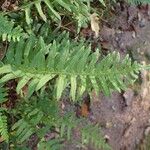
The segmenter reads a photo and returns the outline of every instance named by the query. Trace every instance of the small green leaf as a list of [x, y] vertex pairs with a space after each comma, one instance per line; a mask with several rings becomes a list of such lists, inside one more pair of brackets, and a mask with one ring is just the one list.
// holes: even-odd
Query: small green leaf
[[30, 7], [26, 7], [25, 10], [25, 18], [28, 25], [31, 24], [30, 11], [31, 8]]
[[39, 81], [40, 80], [36, 78], [32, 80], [31, 81], [28, 86], [28, 91], [27, 98], [30, 98], [31, 96], [34, 92]]
[[26, 77], [28, 76], [24, 76], [18, 83], [16, 90], [18, 94], [19, 94], [21, 90], [28, 82], [32, 77], [33, 76], [28, 77], [30, 76]]
[[104, 4], [102, 5], [106, 7], [104, 0], [99, 0], [101, 4]]
[[23, 142], [30, 137], [33, 133], [34, 132], [30, 129], [28, 130], [27, 130], [25, 134], [20, 140], [21, 144]]
[[79, 91], [79, 95], [82, 96], [83, 93], [85, 92], [87, 84], [86, 83], [86, 76], [80, 76], [81, 82], [81, 86]]
[[64, 89], [65, 81], [64, 81], [66, 77], [65, 75], [61, 75], [61, 77], [60, 75], [57, 81], [57, 99], [58, 101], [61, 97], [62, 93]]
[[21, 126], [21, 125], [24, 121], [25, 120], [21, 119], [15, 123], [12, 127], [12, 130], [14, 130], [20, 126]]
[[24, 130], [27, 131], [26, 128], [27, 130], [28, 125], [26, 121], [24, 120], [20, 126], [19, 125], [17, 129], [16, 136], [22, 137], [20, 136], [24, 135], [23, 132]]
[[26, 45], [24, 49], [24, 58], [26, 59], [29, 55], [29, 54], [35, 43], [34, 42], [34, 36], [30, 36], [26, 42]]
[[10, 73], [12, 70], [11, 65], [5, 65], [1, 67], [0, 68], [0, 74]]
[[119, 85], [117, 81], [116, 79], [115, 81], [115, 78], [113, 74], [111, 76], [111, 73], [108, 77], [110, 82], [111, 82], [115, 89], [119, 92], [121, 92], [121, 87], [119, 87]]
[[74, 102], [75, 100], [76, 93], [77, 85], [76, 76], [71, 76], [71, 96], [73, 100]]
[[71, 11], [70, 7], [69, 6], [71, 5], [69, 5], [63, 1], [61, 0], [56, 0], [59, 5], [60, 5], [69, 11]]
[[40, 70], [43, 68], [45, 68], [45, 56], [42, 51], [39, 51], [34, 57], [31, 63], [31, 67], [35, 67]]
[[42, 77], [37, 85], [36, 90], [37, 91], [43, 87], [47, 82], [55, 77], [55, 75], [48, 75], [50, 74], [46, 75]]
[[20, 65], [22, 61], [23, 57], [22, 59], [23, 56], [23, 54], [24, 46], [25, 44], [23, 39], [22, 39], [17, 43], [15, 53], [15, 64]]
[[41, 1], [37, 2], [36, 1], [35, 5], [37, 9], [39, 14], [44, 21], [45, 21], [46, 23], [47, 19], [42, 10], [41, 5]]
[[108, 96], [110, 95], [110, 90], [106, 81], [105, 77], [103, 77], [101, 76], [99, 80], [103, 89], [103, 90], [107, 97]]
[[10, 74], [7, 74], [0, 79], [0, 83], [3, 83], [15, 78], [17, 77], [12, 73], [8, 73]]
[[91, 76], [89, 77], [93, 86], [94, 90], [95, 90], [97, 95], [98, 95], [100, 90], [96, 80], [94, 76]]
[[5, 41], [7, 40], [7, 35], [8, 34], [4, 33], [2, 35], [2, 40]]
[[14, 57], [15, 43], [14, 42], [10, 42], [9, 46], [7, 50], [6, 56], [7, 60], [10, 64], [14, 63]]
[[60, 136], [63, 137], [65, 132], [65, 126], [66, 128], [65, 124], [62, 124], [61, 127], [60, 132]]
[[45, 3], [56, 17], [60, 20], [61, 20], [61, 17], [60, 16], [53, 8], [50, 1], [48, 0], [44, 0]]

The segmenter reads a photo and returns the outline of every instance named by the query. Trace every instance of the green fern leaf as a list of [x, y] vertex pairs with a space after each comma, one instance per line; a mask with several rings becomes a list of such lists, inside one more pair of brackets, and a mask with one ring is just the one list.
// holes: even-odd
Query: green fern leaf
[[[88, 45], [82, 41], [79, 43], [62, 39], [60, 37], [65, 35], [60, 35], [58, 41], [54, 41], [47, 45], [41, 37], [33, 40], [32, 36], [24, 42], [20, 41], [20, 42], [25, 45], [20, 47], [24, 49], [19, 52], [23, 54], [16, 54], [20, 51], [15, 48], [20, 48], [19, 43], [11, 42], [6, 55], [7, 64], [0, 67], [2, 77], [0, 80], [0, 84], [8, 81], [11, 79], [20, 78], [17, 88], [17, 92], [19, 92], [25, 84], [29, 85], [29, 92], [28, 96], [32, 95], [34, 91], [38, 91], [48, 82], [54, 79], [56, 90], [56, 98], [59, 100], [65, 88], [69, 85], [71, 85], [70, 95], [74, 101], [77, 95], [81, 94], [86, 90], [90, 92], [93, 88], [96, 92], [103, 91], [106, 95], [110, 95], [113, 90], [118, 90], [120, 93], [121, 89], [124, 89], [128, 84], [132, 84], [138, 76], [138, 73], [141, 67], [138, 63], [134, 62], [132, 63], [128, 55], [121, 61], [119, 53], [113, 52], [102, 59], [96, 54], [98, 53], [90, 54], [90, 46], [86, 46]], [[21, 57], [17, 62], [17, 56]], [[67, 42], [66, 46], [64, 46], [66, 40]]]

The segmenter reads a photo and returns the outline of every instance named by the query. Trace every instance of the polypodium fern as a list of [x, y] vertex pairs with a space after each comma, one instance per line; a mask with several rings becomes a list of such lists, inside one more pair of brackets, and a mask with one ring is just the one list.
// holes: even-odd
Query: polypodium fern
[[[88, 123], [85, 125], [82, 124], [82, 125], [81, 129], [79, 131], [81, 135], [82, 143], [82, 145], [89, 144], [93, 144], [95, 148], [101, 149], [101, 148], [105, 150], [110, 150], [110, 147], [108, 145], [100, 132], [100, 128], [96, 125], [90, 124], [92, 123]], [[60, 136], [62, 137], [66, 136], [67, 138], [67, 140], [71, 140], [72, 135], [73, 131], [73, 129], [77, 129], [80, 123], [84, 121], [86, 122], [86, 120], [77, 118], [73, 115], [69, 113], [70, 114], [66, 114], [65, 116], [58, 120], [57, 126], [58, 125], [60, 125]]]
[[[73, 130], [78, 128], [79, 125], [83, 122], [81, 117], [80, 119], [75, 116], [72, 112], [68, 112], [60, 117], [60, 114], [58, 110], [58, 101], [50, 100], [50, 98], [45, 95], [45, 97], [41, 98], [42, 97], [38, 97], [38, 99], [34, 99], [32, 96], [27, 102], [21, 102], [23, 103], [17, 107], [19, 107], [18, 112], [20, 112], [20, 119], [13, 125], [12, 130], [15, 131], [14, 134], [14, 139], [16, 139], [18, 144], [23, 142], [26, 143], [32, 134], [37, 135], [39, 140], [38, 147], [39, 150], [50, 149], [50, 148], [55, 150], [60, 149], [62, 148], [64, 139], [68, 140], [72, 140], [73, 132]], [[82, 141], [83, 145], [91, 143], [97, 148], [106, 148], [108, 147], [101, 135], [99, 131], [99, 127], [93, 125], [88, 123], [88, 124], [84, 125], [79, 132], [79, 134], [80, 132], [82, 137]], [[51, 134], [52, 133], [57, 133], [57, 136], [56, 136], [51, 139], [46, 138], [47, 133]], [[56, 107], [55, 105], [57, 105], [57, 109]], [[92, 138], [91, 136], [92, 133]]]
[[[58, 113], [58, 107], [55, 106], [57, 101], [52, 100], [45, 94], [43, 98], [41, 95], [37, 98], [38, 97], [31, 97], [28, 102], [27, 100], [26, 103], [23, 98], [19, 105], [18, 103], [18, 108], [17, 115], [21, 117], [15, 123], [12, 128], [13, 131], [15, 131], [15, 135], [14, 135], [18, 142], [19, 143], [21, 143], [28, 140], [30, 136], [34, 134], [38, 135], [38, 138], [43, 141], [42, 139], [43, 139], [47, 132], [51, 130], [51, 128], [55, 126], [55, 123], [58, 118], [57, 119]], [[56, 105], [58, 106], [58, 104]]]
[[15, 130], [16, 132], [15, 136], [16, 136], [18, 140], [18, 144], [20, 141], [22, 143], [23, 142], [31, 136], [34, 132], [32, 127], [25, 119], [21, 119], [17, 122], [16, 122], [12, 128], [12, 130]]
[[18, 94], [24, 86], [28, 84], [28, 97], [30, 97], [34, 91], [37, 91], [47, 84], [48, 81], [55, 80], [56, 94], [57, 99], [61, 99], [60, 98], [64, 89], [70, 84], [71, 88], [69, 93], [74, 101], [77, 95], [77, 94], [82, 95], [85, 90], [90, 92], [93, 88], [97, 92], [101, 90], [108, 96], [113, 90], [118, 90], [119, 92], [123, 89], [129, 84], [133, 83], [138, 76], [137, 75], [140, 69], [140, 65], [136, 62], [132, 62], [128, 55], [124, 59], [120, 59], [120, 55], [118, 53], [114, 52], [101, 59], [96, 53], [91, 53], [90, 46], [83, 42], [78, 43], [67, 39], [57, 39], [48, 45], [44, 42], [42, 37], [38, 40], [31, 36], [27, 41], [23, 40], [19, 42], [11, 42], [6, 55], [5, 65], [0, 68], [0, 73], [2, 76], [0, 83], [8, 82], [8, 80], [18, 78], [19, 80], [17, 87]]
[[11, 20], [12, 21], [8, 21], [8, 18], [1, 14], [0, 15], [0, 38], [1, 36], [3, 41], [8, 40], [10, 42], [11, 40], [15, 41], [19, 41], [21, 37], [25, 36], [24, 35], [23, 30], [20, 26], [15, 27], [14, 24], [15, 23]]

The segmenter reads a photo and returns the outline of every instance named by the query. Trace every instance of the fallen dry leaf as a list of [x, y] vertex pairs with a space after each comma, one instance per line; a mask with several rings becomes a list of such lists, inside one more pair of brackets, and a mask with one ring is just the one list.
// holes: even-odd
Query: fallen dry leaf
[[2, 137], [0, 137], [0, 143], [4, 141], [4, 138]]
[[99, 25], [99, 19], [97, 14], [96, 13], [92, 13], [94, 14], [91, 14], [90, 18], [91, 22], [91, 27], [92, 31], [96, 32], [95, 33], [95, 35], [96, 39], [99, 35], [100, 28]]

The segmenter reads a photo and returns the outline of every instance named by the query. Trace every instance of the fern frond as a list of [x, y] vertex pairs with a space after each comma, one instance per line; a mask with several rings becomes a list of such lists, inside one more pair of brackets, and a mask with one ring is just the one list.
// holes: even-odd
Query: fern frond
[[[31, 135], [36, 134], [37, 134], [40, 140], [43, 139], [47, 132], [49, 132], [52, 126], [53, 128], [54, 124], [55, 126], [56, 116], [58, 116], [58, 112], [56, 106], [56, 101], [52, 100], [45, 94], [44, 98], [43, 96], [42, 98], [41, 96], [37, 98], [33, 97], [31, 97], [30, 101], [26, 102], [21, 102], [23, 103], [19, 105], [19, 110], [17, 111], [21, 114], [17, 114], [20, 116], [20, 119], [13, 125], [12, 130], [15, 131], [15, 135], [14, 135], [20, 143], [21, 143], [28, 140]], [[44, 142], [45, 143], [43, 140], [42, 143]], [[58, 108], [58, 103], [57, 106]]]
[[31, 135], [35, 133], [36, 129], [35, 127], [40, 123], [42, 123], [43, 113], [42, 111], [41, 111], [37, 108], [30, 106], [31, 107], [27, 106], [29, 107], [25, 107], [25, 109], [22, 113], [22, 118], [15, 123], [11, 129], [16, 131], [15, 136], [17, 137], [18, 141], [22, 143], [23, 142], [28, 139]]
[[[37, 99], [31, 99], [27, 102], [19, 106], [19, 110], [21, 117], [13, 126], [12, 129], [13, 130], [15, 134], [14, 135], [17, 141], [21, 143], [27, 141], [31, 135], [36, 134], [38, 137], [40, 141], [38, 144], [38, 149], [39, 149], [43, 150], [48, 148], [48, 147], [55, 150], [60, 149], [62, 148], [64, 139], [71, 140], [73, 135], [73, 130], [77, 128], [81, 122], [83, 118], [79, 119], [74, 115], [74, 113], [69, 112], [63, 116], [60, 117], [60, 115], [58, 109], [58, 101], [53, 100], [49, 100], [49, 96], [48, 98], [46, 94], [44, 98], [40, 97]], [[104, 140], [99, 132], [99, 128], [96, 126], [90, 125], [86, 125], [78, 132], [81, 132], [82, 138], [82, 140], [87, 142], [83, 144], [88, 144], [92, 142], [95, 146], [97, 148], [101, 147], [102, 148], [107, 147], [107, 146]], [[50, 132], [54, 133], [54, 129], [57, 129], [57, 135], [58, 136], [53, 139], [49, 139], [49, 140], [45, 138], [45, 135]], [[90, 132], [91, 132], [93, 136], [89, 138], [88, 138]], [[56, 106], [57, 104], [57, 108], [55, 108]]]
[[32, 95], [34, 91], [38, 91], [50, 81], [55, 79], [56, 95], [57, 99], [60, 99], [62, 93], [67, 86], [71, 83], [70, 95], [74, 101], [78, 93], [82, 94], [85, 90], [90, 91], [93, 89], [98, 92], [102, 90], [106, 95], [110, 95], [113, 90], [121, 91], [121, 89], [125, 89], [127, 85], [133, 83], [138, 76], [138, 73], [141, 67], [137, 62], [132, 63], [128, 55], [124, 59], [120, 59], [120, 55], [115, 52], [109, 54], [100, 61], [100, 57], [97, 57], [97, 53], [90, 54], [92, 49], [83, 42], [78, 43], [76, 42], [70, 41], [66, 38], [61, 40], [62, 39], [55, 40], [51, 43], [49, 45], [45, 44], [43, 38], [37, 40], [31, 37], [26, 41], [22, 40], [16, 43], [15, 42], [11, 42], [6, 55], [6, 64], [0, 67], [0, 73], [3, 77], [0, 79], [0, 83], [4, 83], [11, 79], [19, 78], [17, 89], [18, 94], [24, 86], [28, 84], [28, 98]]
[[[96, 125], [90, 124], [92, 123], [87, 123], [86, 125], [82, 125], [81, 129], [79, 129], [80, 134], [81, 132], [82, 145], [88, 144], [92, 144], [98, 149], [110, 150], [110, 148], [108, 144], [107, 144], [100, 131], [100, 128]], [[73, 129], [74, 129], [78, 128], [79, 124], [83, 121], [82, 117], [81, 119], [76, 118], [73, 114], [69, 113], [70, 114], [65, 114], [64, 117], [60, 118], [57, 122], [57, 125], [60, 125], [60, 137], [67, 137], [67, 140], [71, 140], [72, 135], [73, 133]]]
[[14, 40], [12, 41], [19, 41], [21, 37], [25, 36], [24, 35], [23, 30], [19, 25], [16, 27], [14, 26], [14, 22], [12, 21], [8, 21], [8, 18], [1, 14], [0, 15], [0, 37], [2, 37], [2, 40], [5, 41], [6, 41], [6, 40], [10, 42], [10, 41]]
[[4, 114], [3, 115], [1, 111], [0, 114], [0, 132], [2, 139], [6, 141], [7, 143], [9, 139], [9, 136], [7, 126], [7, 118]]
[[12, 130], [15, 130], [16, 131], [15, 136], [16, 136], [18, 141], [21, 143], [28, 139], [31, 135], [35, 133], [36, 129], [35, 127], [39, 124], [43, 116], [43, 113], [36, 109], [34, 109], [34, 110], [30, 112], [23, 118], [18, 121], [13, 125]]

